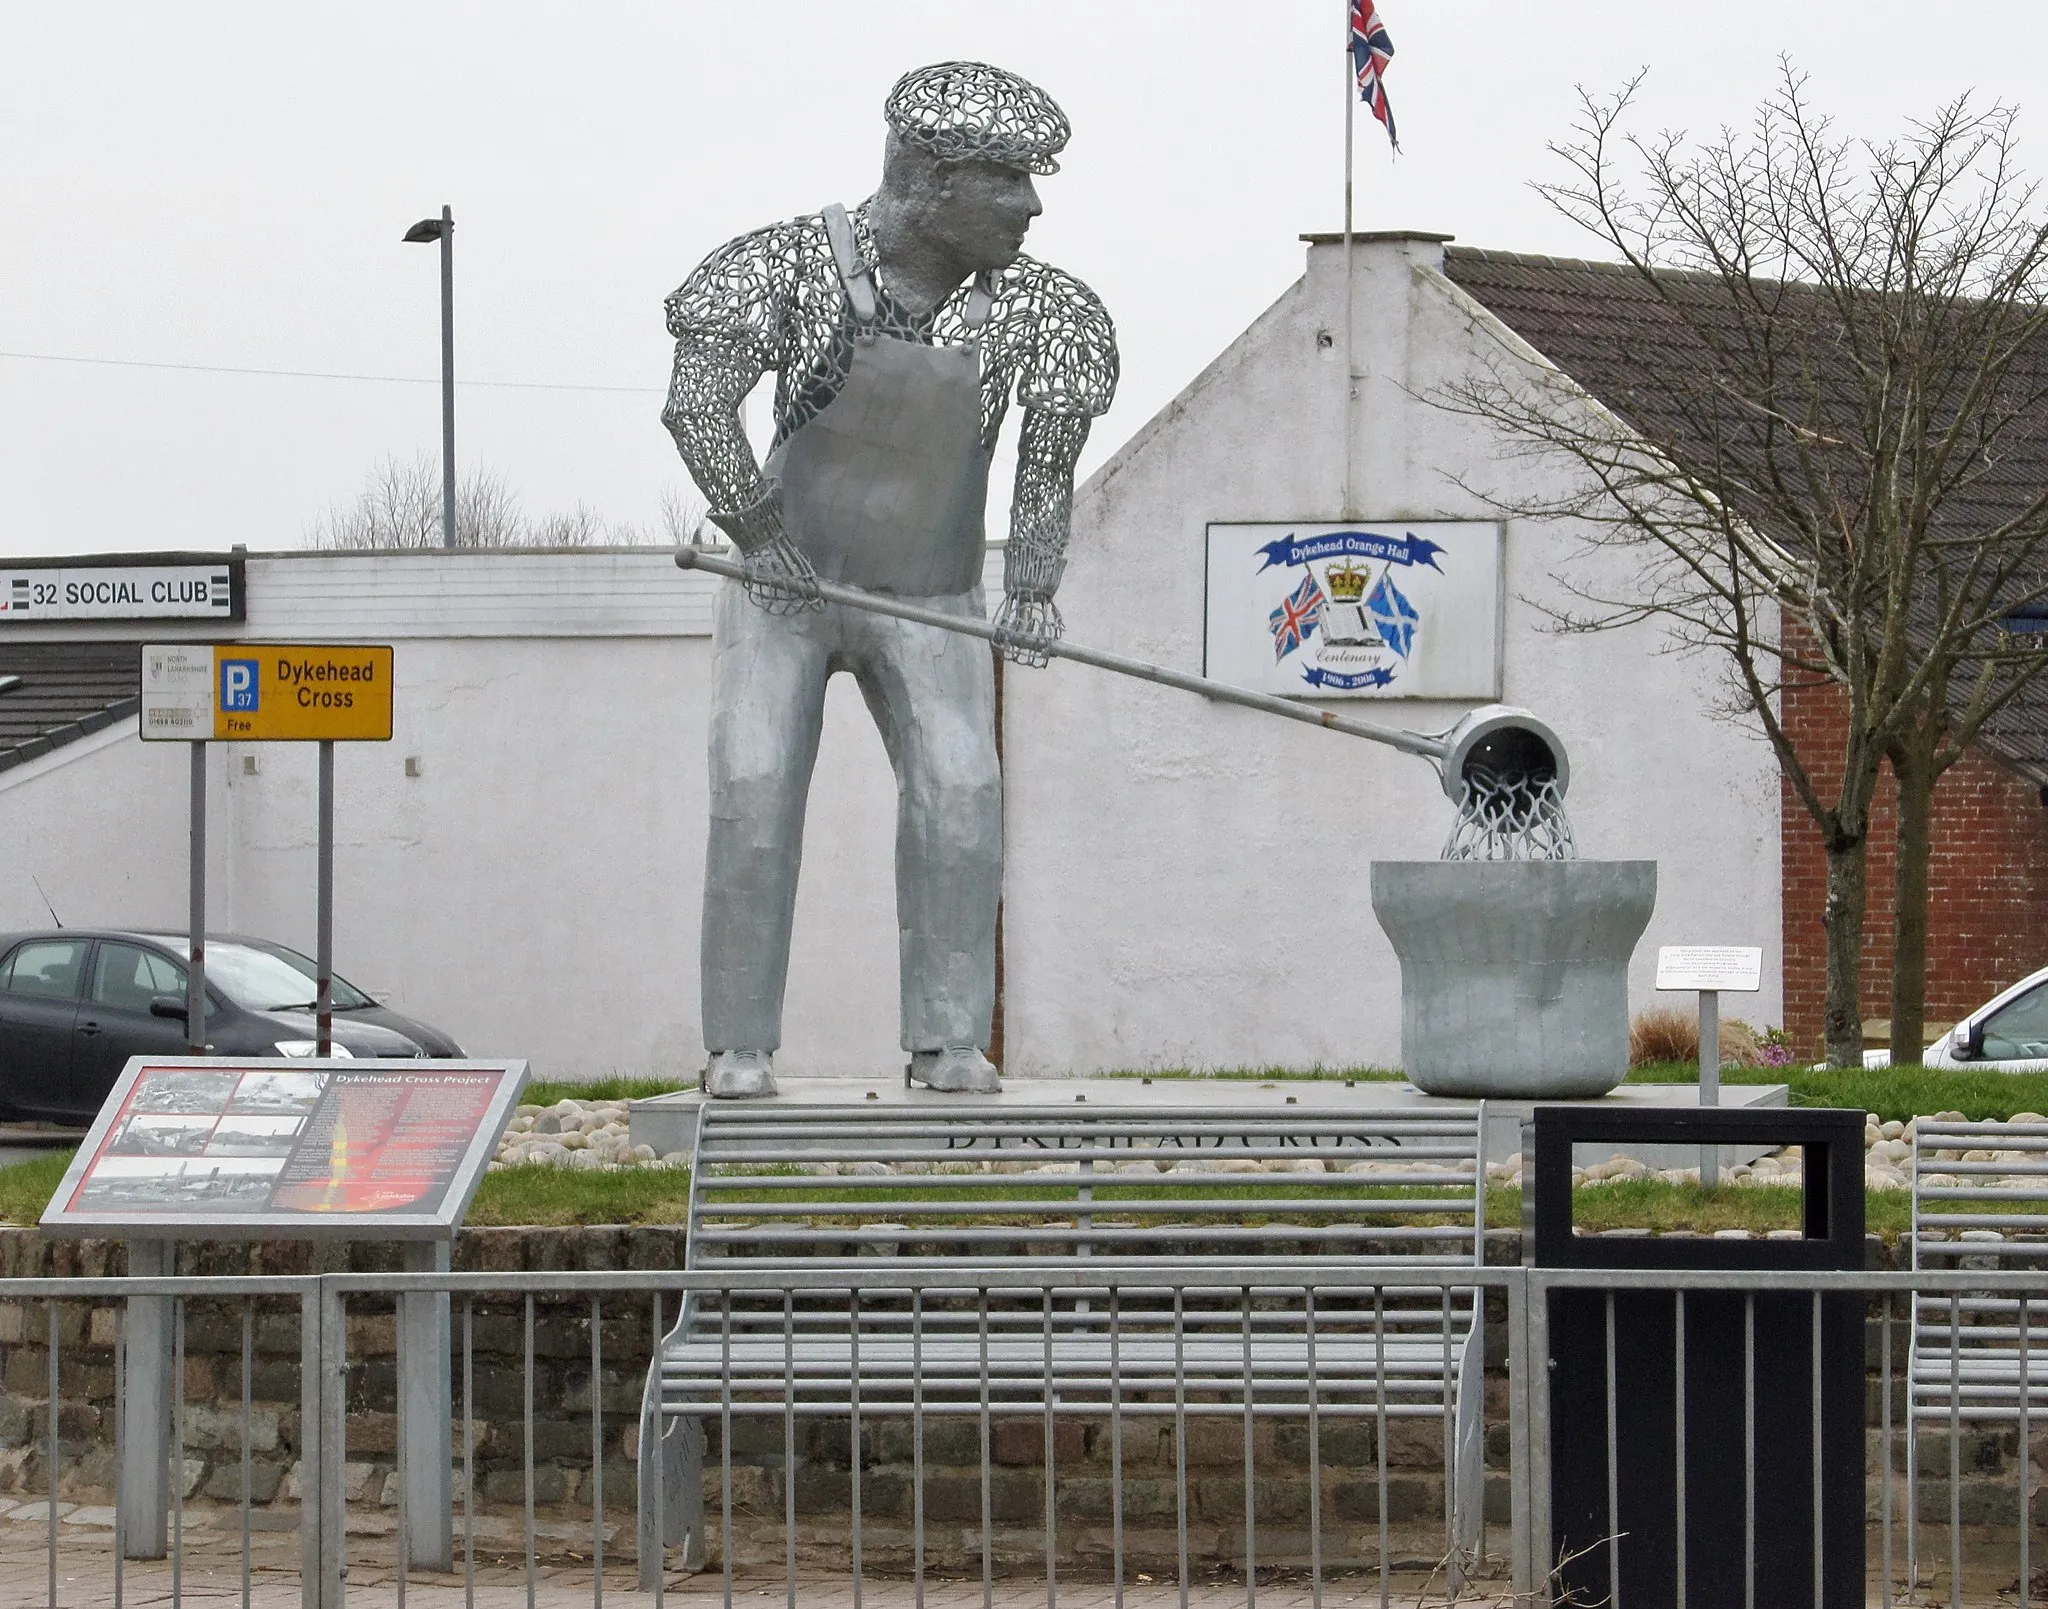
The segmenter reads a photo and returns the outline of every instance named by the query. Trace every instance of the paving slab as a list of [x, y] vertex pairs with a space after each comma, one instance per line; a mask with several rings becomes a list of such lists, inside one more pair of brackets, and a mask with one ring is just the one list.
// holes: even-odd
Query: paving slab
[[[998, 1093], [943, 1096], [906, 1084], [899, 1073], [867, 1080], [794, 1076], [780, 1078], [776, 1097], [740, 1103], [766, 1114], [793, 1109], [954, 1105], [973, 1111], [1073, 1106], [1134, 1116], [1183, 1114], [1206, 1117], [1294, 1108], [1301, 1112], [1367, 1113], [1388, 1110], [1468, 1109], [1472, 1102], [1427, 1095], [1405, 1080], [1249, 1080], [1210, 1078], [1007, 1079]], [[1521, 1151], [1523, 1126], [1540, 1106], [1565, 1104], [1647, 1111], [1691, 1110], [1700, 1106], [1697, 1084], [1625, 1084], [1595, 1102], [1486, 1101], [1486, 1160], [1505, 1161]], [[632, 1143], [651, 1145], [658, 1154], [688, 1153], [694, 1142], [697, 1112], [707, 1098], [695, 1089], [630, 1102], [630, 1128]], [[1579, 1159], [1589, 1164], [1627, 1155], [1658, 1169], [1698, 1165], [1697, 1147], [1622, 1145]], [[1787, 1107], [1787, 1085], [1723, 1085], [1720, 1096], [1724, 1107]], [[1751, 1160], [1760, 1150], [1723, 1146], [1724, 1164]]]

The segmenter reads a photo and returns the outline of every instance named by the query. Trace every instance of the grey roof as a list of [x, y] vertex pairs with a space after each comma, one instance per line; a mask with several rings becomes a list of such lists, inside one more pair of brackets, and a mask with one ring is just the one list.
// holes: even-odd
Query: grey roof
[[[1631, 426], [1681, 455], [1697, 417], [1685, 404], [1705, 349], [1654, 290], [1627, 264], [1506, 253], [1452, 246], [1443, 255], [1448, 277]], [[1984, 528], [2026, 506], [2048, 482], [2048, 428], [2009, 438], [2003, 460], [1945, 506], [1942, 516], [1958, 529]], [[1980, 732], [1979, 747], [2040, 786], [2048, 787], [2048, 678], [2038, 678]], [[1692, 305], [1692, 317], [1721, 295], [1719, 283], [1696, 275], [1671, 275], [1671, 289]], [[2036, 375], [2048, 383], [2048, 350], [2032, 357]]]
[[140, 648], [136, 643], [55, 642], [9, 642], [0, 636], [0, 771], [19, 765], [138, 712], [140, 702]]

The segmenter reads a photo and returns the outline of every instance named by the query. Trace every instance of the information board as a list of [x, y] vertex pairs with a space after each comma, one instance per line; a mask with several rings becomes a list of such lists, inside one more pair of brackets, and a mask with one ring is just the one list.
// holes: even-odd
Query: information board
[[235, 621], [244, 618], [244, 560], [204, 556], [189, 558], [168, 555], [153, 563], [131, 556], [100, 564], [74, 559], [57, 566], [24, 564], [0, 567], [0, 625], [81, 620], [189, 619]]
[[1492, 522], [1393, 522], [1322, 524], [1211, 524], [1206, 531], [1204, 674], [1254, 691], [1322, 700], [1337, 698], [1495, 699], [1501, 695], [1502, 529]]
[[1762, 947], [1726, 946], [1664, 946], [1659, 948], [1656, 989], [1674, 991], [1722, 991], [1753, 992], [1761, 989]]
[[446, 1238], [459, 1225], [527, 1079], [524, 1061], [404, 1061], [133, 1058], [108, 1097], [40, 1222], [50, 1232], [172, 1238]]
[[389, 741], [393, 723], [393, 649], [383, 645], [235, 644], [152, 644], [143, 646], [140, 735], [148, 741]]

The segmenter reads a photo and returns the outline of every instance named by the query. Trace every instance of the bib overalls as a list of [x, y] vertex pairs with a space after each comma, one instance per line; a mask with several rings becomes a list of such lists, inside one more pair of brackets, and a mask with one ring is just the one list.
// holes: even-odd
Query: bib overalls
[[[993, 655], [985, 641], [839, 606], [772, 616], [728, 581], [715, 602], [709, 828], [701, 955], [706, 1050], [777, 1050], [809, 784], [820, 738], [826, 682], [838, 670], [853, 674], [885, 743], [899, 790], [896, 853], [902, 1044], [906, 1051], [989, 1045], [995, 983], [995, 931], [1001, 880], [1002, 789], [995, 745]], [[983, 446], [980, 345], [936, 346], [880, 335], [874, 326], [875, 290], [839, 208], [826, 221], [856, 327], [851, 366], [836, 397], [780, 444], [763, 468], [782, 483], [784, 525], [822, 578], [915, 600], [944, 612], [981, 616], [989, 451]], [[969, 301], [968, 324], [978, 330], [989, 308], [979, 287]]]

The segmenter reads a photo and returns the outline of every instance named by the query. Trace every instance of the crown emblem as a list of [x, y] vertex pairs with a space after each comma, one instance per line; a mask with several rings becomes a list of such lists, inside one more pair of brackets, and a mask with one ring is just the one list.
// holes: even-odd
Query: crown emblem
[[1341, 566], [1331, 566], [1325, 573], [1325, 582], [1328, 593], [1332, 600], [1341, 603], [1355, 603], [1361, 600], [1370, 577], [1369, 571], [1356, 568], [1347, 558]]

